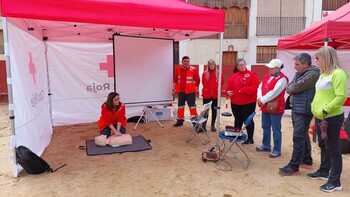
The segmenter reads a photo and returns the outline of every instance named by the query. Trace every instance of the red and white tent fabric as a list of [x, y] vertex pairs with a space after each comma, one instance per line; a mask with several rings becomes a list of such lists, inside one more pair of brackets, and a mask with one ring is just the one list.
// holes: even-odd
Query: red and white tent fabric
[[315, 23], [301, 32], [294, 35], [289, 36], [279, 39], [278, 44], [278, 50], [289, 50], [294, 49], [298, 50], [305, 49], [307, 50], [312, 49], [317, 49], [323, 46], [325, 39], [331, 39], [329, 45], [334, 47], [337, 49], [350, 49], [350, 3], [348, 3], [326, 17], [320, 21]]
[[[123, 73], [127, 75], [129, 70], [115, 70], [128, 63], [132, 62], [137, 72], [135, 76], [128, 77], [124, 76], [118, 79], [125, 78], [137, 80], [141, 78], [144, 83], [139, 83], [141, 91], [129, 90], [138, 93], [148, 89], [151, 94], [142, 96], [152, 98], [151, 93], [158, 89], [163, 95], [171, 95], [171, 90], [168, 86], [172, 84], [173, 61], [172, 46], [174, 40], [190, 39], [220, 33], [224, 31], [224, 11], [193, 6], [180, 0], [64, 0], [57, 1], [44, 0], [1, 0], [0, 5], [1, 16], [5, 17], [3, 21], [5, 42], [5, 51], [10, 101], [9, 105], [13, 126], [11, 145], [12, 149], [20, 145], [25, 145], [40, 156], [51, 141], [53, 125], [61, 125], [96, 121], [99, 115], [100, 105], [116, 83], [115, 73]], [[155, 82], [155, 77], [160, 78], [157, 84], [164, 84], [156, 88], [144, 81]], [[13, 156], [14, 173], [17, 177], [20, 169], [16, 164]], [[153, 65], [143, 65], [139, 62], [143, 58]], [[148, 79], [144, 72], [152, 71]], [[119, 43], [114, 47], [117, 36]], [[126, 53], [125, 49], [135, 54]], [[120, 56], [120, 60], [113, 59]], [[169, 79], [169, 83], [164, 83]], [[128, 84], [132, 86], [137, 84]]]
[[[81, 34], [92, 32], [99, 33], [95, 29], [105, 30], [110, 29], [115, 32], [129, 34], [170, 38], [177, 40], [186, 39], [210, 35], [214, 32], [224, 32], [224, 13], [223, 11], [200, 7], [188, 4], [181, 0], [108, 0], [104, 1], [96, 0], [62, 0], [58, 1], [40, 0], [1, 0], [1, 10], [2, 16], [26, 19], [30, 19], [49, 20], [51, 22], [43, 21], [34, 21], [38, 26], [45, 28], [51, 34], [58, 36], [72, 31], [72, 29], [67, 27], [69, 23], [63, 23], [61, 22], [88, 23], [84, 25], [77, 25], [76, 28], [72, 33], [79, 32], [76, 29], [85, 30]], [[96, 26], [97, 24], [105, 26]]]
[[[348, 72], [350, 72], [350, 3], [346, 4], [320, 21], [315, 23], [301, 32], [294, 35], [289, 36], [279, 39], [277, 49], [277, 57], [283, 61], [285, 65], [285, 72], [291, 80], [295, 72], [294, 68], [293, 57], [297, 54], [302, 52], [306, 52], [313, 56], [318, 49], [326, 44], [333, 47], [337, 49], [338, 54], [340, 61], [342, 69], [343, 68]], [[350, 99], [347, 100], [347, 105], [350, 105]], [[348, 86], [350, 89], [350, 81]]]

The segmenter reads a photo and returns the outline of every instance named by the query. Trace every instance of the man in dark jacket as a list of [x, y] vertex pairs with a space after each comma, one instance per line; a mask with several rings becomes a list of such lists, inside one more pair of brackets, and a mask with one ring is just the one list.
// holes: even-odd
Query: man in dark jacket
[[308, 130], [311, 119], [312, 121], [311, 105], [315, 92], [315, 85], [318, 79], [320, 74], [320, 70], [315, 66], [311, 65], [312, 61], [310, 55], [306, 53], [300, 53], [294, 58], [295, 64], [296, 73], [292, 82], [287, 87], [286, 91], [290, 96], [290, 102], [292, 109], [293, 137], [293, 150], [292, 157], [289, 163], [284, 167], [279, 169], [279, 174], [286, 176], [293, 175], [294, 173], [299, 171], [299, 164], [305, 163], [312, 164], [311, 151], [311, 147], [308, 134]]

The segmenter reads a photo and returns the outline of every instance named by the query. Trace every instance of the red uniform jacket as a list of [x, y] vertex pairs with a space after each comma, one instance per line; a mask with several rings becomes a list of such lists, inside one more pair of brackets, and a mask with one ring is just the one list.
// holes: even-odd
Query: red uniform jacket
[[184, 92], [185, 94], [196, 93], [198, 86], [200, 82], [200, 79], [198, 71], [195, 67], [191, 67], [188, 69], [187, 69], [182, 66], [176, 68], [175, 73], [174, 79], [175, 89], [176, 93]]
[[257, 75], [248, 70], [247, 70], [243, 72], [237, 72], [232, 75], [229, 79], [227, 85], [227, 91], [231, 91], [234, 93], [233, 94], [230, 98], [232, 104], [239, 105], [244, 105], [256, 102], [257, 98], [257, 91], [259, 84], [260, 83], [258, 78]]
[[[273, 90], [278, 80], [282, 78], [286, 78], [288, 82], [288, 78], [281, 72], [279, 77], [276, 77], [273, 79], [268, 83], [269, 78], [270, 80], [270, 75], [266, 75], [263, 80], [261, 89], [262, 97], [270, 91]], [[285, 92], [285, 88], [281, 93], [276, 99], [278, 100], [278, 108], [276, 113], [280, 113], [278, 114], [284, 113], [285, 107], [285, 97], [284, 99]], [[267, 112], [267, 108], [266, 103], [261, 109], [262, 112]]]
[[[212, 98], [216, 99], [218, 96], [218, 86], [217, 71], [215, 70], [211, 70], [209, 71], [205, 71], [202, 75], [202, 82], [203, 86], [202, 93], [203, 99], [208, 99]], [[221, 84], [221, 88], [224, 82], [222, 77]]]
[[121, 123], [121, 126], [125, 128], [127, 123], [127, 120], [125, 116], [125, 106], [123, 103], [117, 111], [113, 111], [109, 110], [105, 103], [101, 107], [101, 115], [99, 120], [98, 121], [98, 126], [100, 130], [101, 130], [110, 125], [110, 124], [114, 124]]

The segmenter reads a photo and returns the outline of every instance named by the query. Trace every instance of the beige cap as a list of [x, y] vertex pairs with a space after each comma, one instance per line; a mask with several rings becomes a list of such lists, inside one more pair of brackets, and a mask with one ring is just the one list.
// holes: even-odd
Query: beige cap
[[279, 59], [273, 59], [267, 64], [265, 65], [269, 68], [281, 68], [283, 64], [283, 62]]

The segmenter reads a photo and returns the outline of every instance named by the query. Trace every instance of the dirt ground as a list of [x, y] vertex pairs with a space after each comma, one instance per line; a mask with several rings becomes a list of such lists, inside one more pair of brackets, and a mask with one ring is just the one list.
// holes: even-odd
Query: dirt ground
[[[136, 132], [132, 130], [133, 124], [128, 125], [128, 132], [134, 135], [141, 134], [152, 141], [153, 150], [144, 152], [106, 155], [98, 156], [87, 156], [85, 150], [79, 150], [78, 146], [86, 140], [94, 137], [97, 133], [97, 128], [95, 124], [84, 124], [80, 125], [55, 127], [52, 142], [42, 157], [54, 167], [64, 163], [68, 165], [57, 172], [33, 176], [22, 172], [19, 178], [12, 178], [10, 174], [8, 157], [9, 125], [7, 118], [7, 106], [0, 103], [0, 196], [22, 197], [80, 196], [93, 197], [97, 196], [144, 197], [201, 197], [260, 196], [273, 196], [277, 197], [290, 196], [350, 196], [350, 155], [343, 156], [343, 165], [342, 184], [344, 188], [343, 192], [336, 192], [329, 195], [319, 191], [319, 186], [325, 182], [306, 178], [306, 173], [312, 170], [302, 169], [299, 176], [285, 177], [278, 176], [278, 168], [289, 162], [292, 146], [292, 130], [290, 117], [286, 115], [283, 119], [283, 148], [282, 157], [275, 159], [270, 159], [266, 153], [257, 153], [254, 146], [261, 142], [262, 133], [259, 114], [255, 119], [256, 126], [255, 145], [245, 145], [244, 147], [252, 161], [248, 169], [244, 169], [237, 160], [231, 159], [234, 169], [230, 172], [217, 170], [215, 163], [203, 163], [200, 158], [201, 152], [207, 148], [197, 140], [191, 143], [185, 142], [191, 132], [188, 125], [182, 128], [173, 128], [171, 121], [165, 123], [165, 128], [161, 128], [156, 124], [152, 123], [139, 126]], [[313, 143], [314, 170], [319, 166], [319, 150]], [[226, 124], [230, 124], [231, 120], [225, 117], [222, 121]], [[215, 141], [215, 135], [211, 132], [211, 140]], [[243, 158], [239, 154], [237, 158]]]

